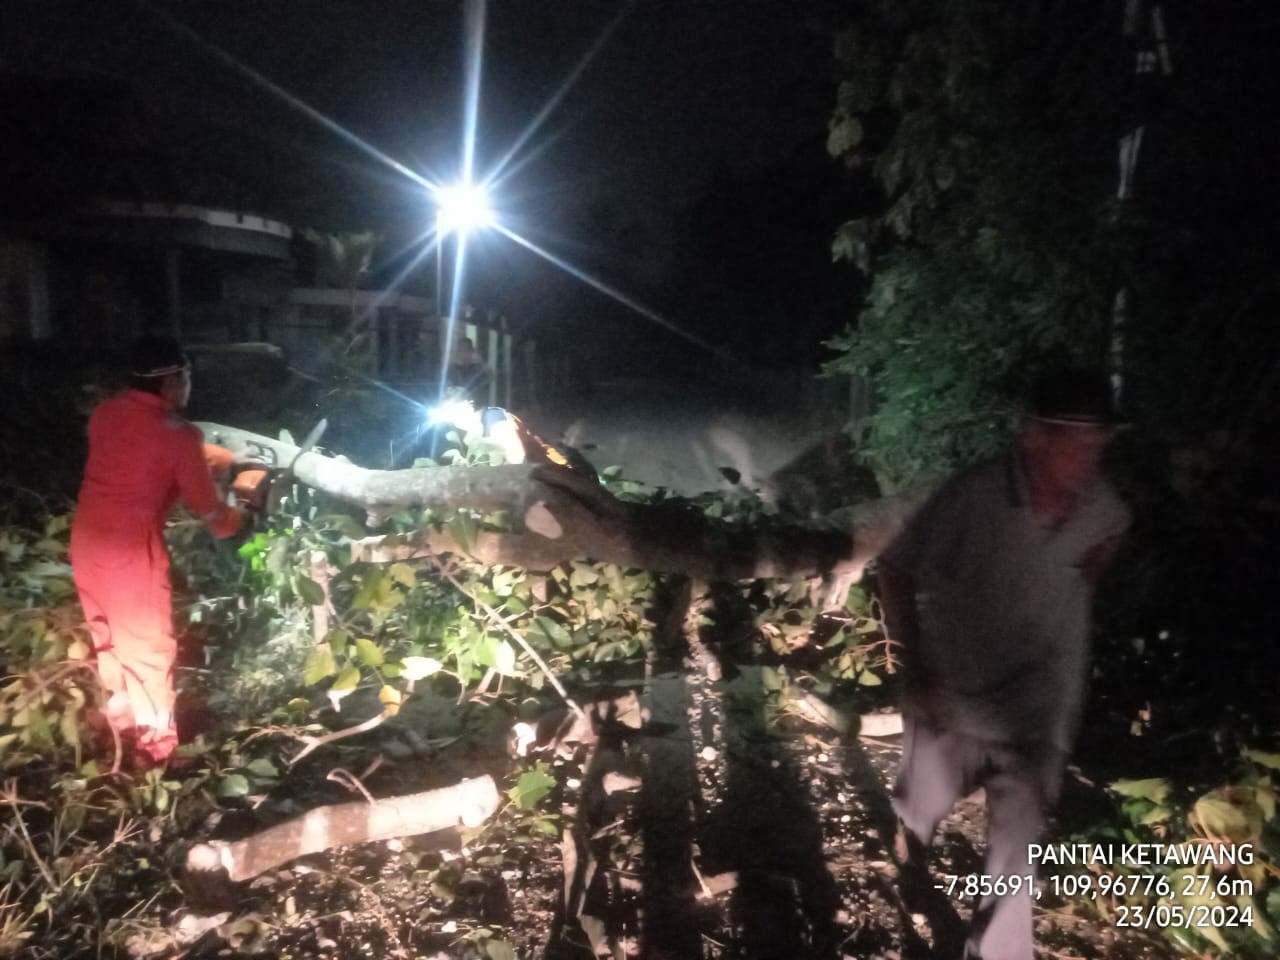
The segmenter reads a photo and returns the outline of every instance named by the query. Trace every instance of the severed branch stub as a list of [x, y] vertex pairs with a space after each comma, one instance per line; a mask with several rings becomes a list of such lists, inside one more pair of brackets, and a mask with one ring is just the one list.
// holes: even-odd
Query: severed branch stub
[[459, 826], [476, 827], [498, 811], [500, 796], [493, 778], [487, 775], [462, 781], [449, 787], [408, 795], [318, 807], [302, 815], [235, 842], [213, 841], [193, 846], [187, 855], [184, 888], [191, 899], [207, 903], [224, 901], [230, 894], [229, 887], [304, 855], [355, 844], [421, 834]]

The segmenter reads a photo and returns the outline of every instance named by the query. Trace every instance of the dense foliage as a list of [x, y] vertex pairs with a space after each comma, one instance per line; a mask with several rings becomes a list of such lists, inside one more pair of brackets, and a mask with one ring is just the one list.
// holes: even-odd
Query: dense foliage
[[[67, 564], [68, 516], [53, 516], [37, 528], [13, 526], [0, 530], [0, 636], [4, 679], [0, 686], [0, 756], [9, 815], [0, 837], [0, 956], [29, 947], [66, 957], [111, 947], [137, 955], [161, 949], [169, 936], [162, 918], [182, 901], [166, 878], [178, 878], [184, 849], [228, 817], [241, 816], [240, 833], [262, 812], [304, 809], [340, 799], [361, 768], [364, 788], [383, 795], [421, 790], [487, 771], [502, 781], [508, 806], [470, 842], [462, 862], [406, 856], [403, 880], [386, 883], [421, 900], [424, 917], [446, 917], [465, 877], [552, 861], [563, 826], [548, 798], [565, 792], [567, 771], [511, 753], [514, 721], [536, 722], [560, 708], [562, 693], [589, 698], [593, 689], [640, 684], [653, 646], [653, 618], [669, 578], [579, 560], [543, 575], [477, 563], [464, 553], [477, 531], [503, 527], [502, 516], [402, 514], [390, 521], [395, 529], [445, 525], [464, 551], [386, 564], [351, 562], [351, 542], [369, 534], [362, 523], [301, 487], [239, 543], [219, 544], [191, 519], [171, 525], [168, 535], [181, 590], [185, 653], [180, 662], [179, 725], [192, 740], [175, 770], [133, 771], [98, 721], [103, 699]], [[806, 647], [805, 687], [814, 686], [814, 663], [821, 665], [820, 688], [828, 698], [875, 686], [892, 660], [866, 597], [858, 597], [865, 613], [828, 626], [810, 640], [817, 613], [808, 583], [746, 584], [736, 602], [751, 627], [746, 657], [764, 656], [771, 664], [760, 704], [783, 710], [799, 689], [788, 667], [795, 650]], [[284, 949], [274, 924], [296, 925], [298, 918], [265, 916], [229, 920], [218, 935], [247, 950]], [[458, 930], [455, 955], [498, 958], [514, 955], [502, 929], [478, 922]], [[759, 522], [759, 503], [706, 502], [701, 508]], [[653, 496], [635, 485], [614, 481], [621, 496]], [[385, 917], [378, 923], [393, 943], [399, 928]], [[403, 542], [393, 528], [383, 544]]]
[[[1276, 11], [1247, 3], [1225, 16], [1192, 4], [1163, 4], [1174, 72], [1134, 75], [1135, 56], [1152, 45], [1144, 13], [1133, 36], [1123, 36], [1117, 4], [1020, 4], [991, 0], [957, 0], [943, 4], [868, 1], [836, 43], [840, 82], [827, 147], [858, 178], [870, 178], [880, 189], [881, 203], [855, 211], [838, 232], [833, 252], [869, 273], [871, 288], [854, 324], [831, 344], [838, 354], [831, 368], [869, 376], [877, 399], [871, 417], [857, 426], [865, 456], [891, 486], [936, 473], [989, 453], [1006, 434], [1011, 405], [1037, 361], [1067, 357], [1109, 363], [1110, 322], [1115, 294], [1127, 288], [1129, 315], [1122, 332], [1127, 402], [1138, 426], [1162, 441], [1193, 442], [1215, 428], [1254, 431], [1274, 420], [1267, 412], [1278, 385], [1269, 358], [1275, 354], [1273, 243], [1259, 234], [1278, 212], [1265, 168], [1277, 134], [1266, 117], [1270, 70], [1247, 38], [1276, 24]], [[1130, 201], [1117, 201], [1119, 139], [1140, 124], [1144, 132]]]
[[1123, 268], [1123, 216], [1108, 199], [1115, 189], [1108, 133], [1116, 129], [1114, 75], [1100, 26], [1091, 30], [1070, 29], [1076, 14], [997, 2], [870, 4], [836, 43], [842, 78], [828, 138], [828, 149], [857, 175], [873, 177], [883, 191], [884, 205], [842, 225], [833, 252], [871, 274], [871, 288], [856, 324], [830, 344], [839, 354], [830, 369], [871, 378], [877, 402], [859, 437], [863, 455], [889, 489], [994, 452], [1007, 436], [1011, 398], [1023, 387], [1028, 361], [1054, 355], [1101, 362], [1106, 355], [1108, 309]]

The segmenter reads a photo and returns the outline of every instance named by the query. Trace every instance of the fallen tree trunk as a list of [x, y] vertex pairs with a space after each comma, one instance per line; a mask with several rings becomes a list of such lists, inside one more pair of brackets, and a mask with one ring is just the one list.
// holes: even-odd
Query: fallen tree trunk
[[406, 506], [453, 506], [492, 510], [511, 507], [535, 467], [526, 464], [482, 468], [466, 467], [440, 467], [397, 470], [377, 470], [360, 467], [346, 460], [311, 451], [303, 453], [297, 445], [221, 424], [203, 422], [197, 424], [203, 431], [207, 441], [226, 447], [239, 459], [266, 459], [272, 466], [286, 467], [292, 464], [294, 474], [301, 482], [345, 501], [359, 505], [376, 515]]
[[195, 845], [189, 852], [186, 864], [187, 880], [192, 887], [227, 879], [236, 884], [302, 856], [342, 846], [421, 834], [463, 825], [477, 826], [497, 811], [500, 797], [493, 779], [488, 775], [462, 781], [450, 787], [404, 796], [324, 806], [234, 843], [216, 841]]
[[834, 584], [828, 596], [842, 600], [848, 585], [860, 579], [865, 565], [886, 544], [924, 499], [922, 490], [839, 511], [828, 528], [781, 526], [760, 530], [733, 528], [680, 505], [623, 503], [594, 481], [550, 464], [372, 470], [312, 451], [300, 455], [298, 446], [220, 424], [201, 423], [207, 439], [229, 448], [239, 458], [265, 455], [281, 466], [292, 464], [299, 481], [366, 510], [373, 520], [403, 507], [470, 508], [485, 511], [508, 510], [518, 528], [510, 533], [480, 532], [465, 550], [447, 531], [423, 530], [388, 545], [382, 536], [354, 542], [352, 558], [378, 562], [409, 559], [440, 552], [468, 553], [483, 561], [545, 571], [576, 557], [658, 572], [679, 573], [707, 581], [828, 576]]

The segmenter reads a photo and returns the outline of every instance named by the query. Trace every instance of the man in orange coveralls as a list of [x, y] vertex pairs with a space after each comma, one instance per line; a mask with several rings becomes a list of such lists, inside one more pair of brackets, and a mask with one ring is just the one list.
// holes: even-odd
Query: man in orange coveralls
[[71, 537], [71, 558], [75, 581], [93, 640], [100, 676], [108, 697], [107, 720], [118, 732], [136, 735], [136, 750], [142, 763], [163, 764], [178, 743], [173, 714], [175, 695], [173, 676], [176, 648], [171, 609], [170, 561], [163, 538], [163, 526], [172, 505], [179, 498], [222, 539], [241, 528], [242, 513], [224, 502], [210, 476], [201, 431], [179, 415], [190, 394], [190, 365], [176, 340], [146, 336], [135, 343], [131, 355], [131, 388], [99, 405], [89, 421], [89, 452]]

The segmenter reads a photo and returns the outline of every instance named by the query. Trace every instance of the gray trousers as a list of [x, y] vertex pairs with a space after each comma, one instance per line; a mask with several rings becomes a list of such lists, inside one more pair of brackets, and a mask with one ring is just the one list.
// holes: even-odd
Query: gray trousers
[[[988, 821], [984, 875], [993, 879], [1035, 873], [1028, 859], [1028, 845], [1039, 841], [1046, 811], [1056, 801], [1065, 755], [1048, 743], [1019, 744], [990, 741], [939, 729], [908, 715], [904, 720], [903, 756], [894, 793], [894, 806], [903, 823], [925, 847], [931, 843], [938, 823], [948, 814], [958, 798], [981, 786], [985, 790]], [[982, 896], [975, 909], [964, 956], [984, 960], [1033, 960], [1032, 893], [1024, 886], [1017, 895]]]

